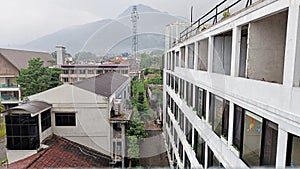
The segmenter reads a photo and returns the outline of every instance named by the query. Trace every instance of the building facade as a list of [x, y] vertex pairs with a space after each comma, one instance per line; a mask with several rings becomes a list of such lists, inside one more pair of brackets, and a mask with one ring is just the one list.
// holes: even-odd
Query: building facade
[[[83, 80], [72, 85], [68, 84], [64, 84], [60, 86], [28, 97], [29, 102], [5, 111], [5, 116], [7, 133], [7, 155], [9, 163], [15, 162], [37, 153], [40, 149], [47, 148], [41, 143], [53, 134], [64, 138], [76, 143], [90, 148], [111, 157], [111, 164], [117, 166], [124, 166], [124, 159], [126, 155], [126, 147], [125, 130], [128, 122], [131, 116], [131, 112], [125, 103], [130, 98], [130, 78], [114, 72], [110, 72], [96, 77]], [[15, 129], [22, 132], [14, 133]]]
[[60, 80], [65, 83], [73, 83], [81, 80], [110, 72], [115, 72], [119, 73], [123, 75], [129, 76], [129, 64], [64, 64], [59, 66], [62, 70], [62, 74], [60, 74]]
[[44, 61], [45, 66], [50, 66], [50, 63], [46, 62], [53, 59], [50, 54], [42, 52], [28, 51], [9, 49], [0, 49], [0, 99], [1, 103], [5, 106], [6, 109], [16, 106], [19, 104], [21, 95], [19, 86], [18, 85], [16, 81], [16, 76], [17, 78], [20, 74], [20, 70], [23, 68], [27, 68], [28, 66], [28, 62], [30, 59], [37, 58], [41, 58], [42, 61]]
[[249, 6], [227, 16], [214, 16], [211, 24], [207, 22], [194, 24], [181, 33], [174, 43], [167, 34], [166, 43], [164, 77], [164, 126], [166, 142], [168, 148], [170, 163], [177, 168], [207, 168], [211, 167], [244, 168], [258, 166], [266, 166], [282, 168], [287, 167], [300, 167], [300, 90], [299, 86], [300, 58], [299, 52], [300, 38], [300, 19], [299, 15], [300, 1], [296, 0], [285, 1], [279, 0], [265, 0], [263, 1], [243, 1]]

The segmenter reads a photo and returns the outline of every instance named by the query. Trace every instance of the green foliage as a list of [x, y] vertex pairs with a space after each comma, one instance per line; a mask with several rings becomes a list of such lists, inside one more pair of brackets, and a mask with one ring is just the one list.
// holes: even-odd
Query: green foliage
[[5, 124], [3, 118], [1, 118], [0, 121], [0, 139], [2, 139], [6, 134], [6, 129]]
[[225, 18], [231, 15], [229, 11], [229, 9], [228, 9], [224, 11], [223, 14], [223, 18]]
[[143, 124], [143, 122], [142, 122], [140, 117], [139, 114], [138, 110], [135, 107], [133, 110], [133, 117], [129, 123], [129, 124], [128, 128], [126, 132], [127, 136], [134, 136], [138, 138], [143, 138], [147, 136], [147, 134], [144, 129]]
[[153, 77], [155, 78], [150, 78], [146, 80], [146, 83], [151, 84], [162, 84], [163, 83], [163, 79], [162, 81], [161, 77]]
[[139, 149], [138, 138], [135, 136], [128, 136], [128, 154], [129, 158], [139, 158]]
[[8, 162], [8, 158], [5, 158], [4, 160], [0, 162], [0, 166], [2, 166], [4, 164]]
[[21, 92], [23, 97], [24, 97], [38, 93], [55, 87], [61, 84], [62, 84], [59, 80], [59, 76], [62, 72], [61, 69], [57, 68], [50, 68], [43, 66], [44, 62], [39, 58], [34, 58], [28, 61], [28, 68], [22, 69], [21, 69], [19, 78], [18, 76], [17, 78], [17, 82], [21, 87]]
[[150, 68], [154, 68], [161, 69], [163, 68], [162, 59], [163, 61], [162, 56], [151, 56], [145, 53], [142, 53], [140, 57], [141, 58], [140, 67], [141, 69]]
[[5, 107], [4, 106], [1, 102], [0, 100], [0, 113], [4, 111], [5, 111]]

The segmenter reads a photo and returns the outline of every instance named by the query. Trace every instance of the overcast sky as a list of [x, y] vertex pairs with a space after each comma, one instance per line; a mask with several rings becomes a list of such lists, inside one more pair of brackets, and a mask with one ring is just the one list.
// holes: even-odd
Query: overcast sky
[[78, 25], [106, 18], [115, 18], [131, 5], [142, 4], [146, 5], [163, 12], [167, 12], [173, 15], [181, 16], [189, 18], [190, 12], [190, 7], [194, 6], [194, 14], [195, 18], [206, 12], [221, 0], [104, 0], [29, 0], [1, 0], [0, 11], [0, 46], [6, 46], [26, 43], [44, 35], [49, 34], [64, 28], [74, 25]]

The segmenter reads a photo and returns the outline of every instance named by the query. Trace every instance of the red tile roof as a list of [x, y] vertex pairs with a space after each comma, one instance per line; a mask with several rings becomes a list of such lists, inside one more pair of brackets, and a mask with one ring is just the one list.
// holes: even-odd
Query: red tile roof
[[73, 167], [80, 168], [109, 168], [110, 157], [94, 150], [79, 144], [73, 142], [58, 136], [53, 135], [44, 141], [44, 144], [48, 145], [49, 147], [38, 152], [38, 153], [26, 158], [8, 165], [8, 168], [14, 168], [18, 169], [33, 168], [75, 168]]
[[153, 78], [157, 76], [156, 74], [148, 74], [147, 73], [146, 78]]

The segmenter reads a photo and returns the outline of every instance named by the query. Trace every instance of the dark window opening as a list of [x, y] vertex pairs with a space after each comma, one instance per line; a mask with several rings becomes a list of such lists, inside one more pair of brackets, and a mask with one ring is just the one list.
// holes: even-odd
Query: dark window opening
[[7, 145], [7, 149], [12, 150], [34, 150], [39, 148], [39, 135], [38, 120], [38, 116], [31, 117], [30, 115], [11, 114], [5, 116], [6, 125]]
[[240, 155], [242, 160], [249, 166], [266, 166], [275, 167], [276, 161], [277, 147], [278, 125], [251, 112], [236, 105], [235, 104], [234, 115], [234, 124], [233, 141], [233, 145], [236, 149], [240, 151]]
[[204, 141], [198, 133], [196, 129], [194, 129], [194, 148], [196, 156], [197, 159], [200, 164], [202, 164], [203, 168], [204, 167], [205, 155], [205, 143]]
[[41, 113], [41, 120], [42, 132], [51, 127], [51, 113], [50, 109]]
[[55, 122], [56, 126], [76, 126], [76, 118], [75, 113], [55, 113]]
[[300, 137], [292, 134], [289, 134], [288, 137], [287, 154], [286, 162], [286, 166], [288, 166], [292, 168], [296, 168], [300, 167]]
[[213, 94], [211, 94], [210, 97], [210, 113], [209, 122], [211, 123], [213, 131], [219, 136], [223, 136], [226, 140], [228, 136], [229, 114], [229, 101], [226, 100]]

